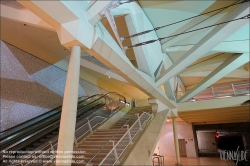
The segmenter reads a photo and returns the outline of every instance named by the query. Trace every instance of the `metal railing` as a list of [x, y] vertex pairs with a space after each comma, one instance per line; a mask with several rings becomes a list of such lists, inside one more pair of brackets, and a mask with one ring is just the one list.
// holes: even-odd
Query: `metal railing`
[[[49, 143], [46, 143], [43, 148], [40, 147], [35, 150], [35, 158], [33, 154], [33, 160], [30, 160], [22, 166], [27, 166], [32, 165], [35, 163], [40, 163], [35, 161], [37, 160], [41, 160], [41, 158], [40, 158], [42, 155], [49, 154], [51, 155], [50, 151], [54, 151], [53, 152], [57, 150], [58, 138], [58, 136], [55, 137], [49, 140]], [[96, 126], [102, 123], [107, 119], [106, 117], [96, 116], [90, 120], [86, 123], [80, 127], [75, 131], [75, 143], [87, 133], [92, 131]], [[47, 161], [41, 165], [46, 165], [51, 163], [54, 159], [55, 158], [55, 154], [54, 153], [54, 157], [49, 160], [45, 160]], [[42, 152], [40, 153], [36, 153], [40, 151]]]
[[99, 166], [104, 165], [108, 165], [110, 166], [120, 162], [118, 161], [120, 157], [126, 149], [132, 142], [133, 139], [137, 134], [141, 129], [142, 131], [142, 126], [149, 120], [152, 114], [149, 114], [144, 112], [140, 117], [138, 113], [137, 116], [138, 118], [130, 128], [127, 125], [127, 131], [117, 143], [115, 145], [114, 141], [110, 140], [111, 143], [112, 141], [113, 146], [112, 150], [108, 153], [104, 159], [99, 163]]
[[[249, 82], [247, 83], [240, 83], [227, 85], [221, 86], [212, 86], [208, 88], [207, 88], [192, 98], [188, 100], [190, 101], [205, 100], [207, 100], [217, 98], [223, 98], [236, 96], [245, 95], [249, 95], [250, 93], [250, 84]], [[181, 98], [184, 94], [181, 92], [177, 92], [176, 95], [176, 97]], [[187, 90], [186, 93], [188, 92]]]
[[[116, 113], [121, 108], [117, 107], [116, 111], [111, 112], [109, 115], [97, 113], [95, 113], [99, 111], [94, 112], [90, 117], [86, 118], [87, 119], [86, 123], [82, 124], [83, 119], [76, 124], [77, 128], [75, 132], [75, 136], [74, 140], [76, 147], [78, 144], [78, 140], [80, 140], [83, 136], [89, 132], [92, 132], [94, 128], [98, 125], [102, 124], [105, 121], [110, 117]], [[33, 165], [31, 164], [38, 163], [36, 160], [41, 159], [39, 157], [46, 154], [46, 153], [50, 153], [50, 155], [51, 155], [50, 151], [52, 150], [53, 152], [57, 150], [58, 136], [55, 136], [45, 143], [34, 150], [36, 158], [35, 156], [35, 159], [33, 154], [33, 160], [30, 160], [26, 165], [22, 165], [24, 166]], [[44, 165], [50, 164], [54, 159], [53, 157], [51, 160], [47, 160]], [[53, 154], [55, 158], [56, 155], [57, 154]], [[92, 117], [94, 117], [90, 120], [88, 120]], [[42, 152], [40, 153], [36, 153], [40, 151]], [[80, 123], [80, 127], [79, 125]]]
[[97, 155], [107, 146], [109, 142], [111, 142], [114, 137], [119, 133], [120, 133], [125, 126], [130, 122], [133, 116], [129, 115], [124, 116], [130, 118], [125, 122], [124, 126], [121, 127], [117, 132], [112, 135], [114, 136], [110, 136], [112, 137], [107, 141], [106, 142], [98, 151], [88, 162], [86, 165], [90, 164]]

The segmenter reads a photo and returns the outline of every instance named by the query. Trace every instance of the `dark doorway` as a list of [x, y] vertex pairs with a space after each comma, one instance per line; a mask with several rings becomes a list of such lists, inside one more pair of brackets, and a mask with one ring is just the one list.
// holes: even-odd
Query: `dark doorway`
[[236, 151], [238, 147], [238, 150], [244, 150], [244, 148], [242, 136], [219, 136], [221, 137], [217, 138], [218, 146], [219, 149], [228, 150], [232, 150]]

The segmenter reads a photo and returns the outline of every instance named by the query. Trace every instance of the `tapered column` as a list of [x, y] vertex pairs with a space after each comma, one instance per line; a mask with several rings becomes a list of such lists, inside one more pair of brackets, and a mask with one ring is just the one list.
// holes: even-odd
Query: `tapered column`
[[175, 164], [178, 166], [182, 165], [180, 163], [180, 154], [179, 150], [178, 135], [176, 123], [176, 119], [174, 118], [172, 118], [173, 128], [174, 142], [175, 146], [176, 158], [177, 163]]
[[57, 157], [61, 157], [56, 159], [56, 164], [57, 166], [66, 165], [70, 166], [71, 165], [70, 160], [71, 162], [71, 158], [63, 158], [63, 156], [68, 156], [72, 154], [67, 152], [73, 151], [74, 136], [76, 119], [77, 106], [78, 96], [79, 74], [80, 72], [80, 60], [81, 48], [78, 46], [73, 46], [68, 67], [68, 69], [65, 88], [63, 102], [61, 118], [60, 123], [59, 137], [58, 140]]

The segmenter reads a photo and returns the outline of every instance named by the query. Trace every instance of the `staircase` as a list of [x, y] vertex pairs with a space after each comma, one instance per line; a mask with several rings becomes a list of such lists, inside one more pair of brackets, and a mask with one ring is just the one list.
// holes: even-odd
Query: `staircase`
[[[83, 162], [77, 163], [72, 163], [72, 166], [76, 166], [89, 164], [87, 165], [90, 166], [96, 166], [103, 163], [101, 163], [104, 158], [108, 156], [110, 157], [110, 153], [113, 148], [113, 146], [117, 144], [118, 141], [123, 140], [128, 141], [131, 139], [128, 139], [128, 134], [124, 137], [129, 128], [136, 122], [136, 125], [132, 128], [131, 128], [129, 133], [131, 134], [130, 138], [136, 135], [139, 129], [138, 121], [138, 116], [139, 116], [144, 112], [152, 113], [151, 112], [151, 108], [149, 107], [137, 107], [139, 108], [134, 108], [127, 113], [124, 117], [119, 120], [109, 129], [98, 129], [88, 136], [85, 139], [78, 143], [78, 144], [74, 149], [74, 151], [82, 151], [84, 152], [81, 159], [77, 158], [73, 158], [72, 160], [80, 160]], [[126, 145], [125, 144], [121, 146], [124, 142], [119, 142], [119, 146], [116, 147], [116, 151], [120, 154], [126, 149]], [[141, 117], [142, 118], [140, 119], [145, 121], [145, 118]], [[78, 154], [73, 154], [73, 156], [80, 155]], [[114, 154], [113, 152], [112, 150], [112, 154]]]
[[[122, 137], [127, 131], [127, 128], [123, 126], [125, 125], [129, 125], [130, 126], [137, 120], [137, 116], [127, 116], [123, 118], [122, 118], [118, 121], [109, 129], [98, 129], [91, 134], [81, 142], [79, 143], [77, 147], [74, 148], [75, 151], [84, 151], [84, 158], [78, 159], [80, 158], [73, 158], [73, 160], [84, 160], [86, 164], [87, 163], [91, 160], [90, 165], [91, 165], [95, 166], [99, 164], [107, 154], [113, 147], [113, 142], [108, 142], [112, 137], [112, 141], [114, 141], [115, 145]], [[73, 163], [72, 166], [76, 166], [83, 165], [84, 161], [79, 163]], [[78, 154], [73, 154], [73, 156], [76, 155], [80, 155]]]

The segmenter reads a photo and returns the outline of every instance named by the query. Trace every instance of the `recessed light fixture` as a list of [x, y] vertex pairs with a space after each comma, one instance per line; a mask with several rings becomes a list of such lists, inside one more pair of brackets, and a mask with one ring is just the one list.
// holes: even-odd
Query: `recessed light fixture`
[[66, 48], [63, 49], [66, 50]]
[[143, 98], [142, 96], [141, 98]]
[[110, 76], [107, 78], [112, 78]]
[[25, 26], [27, 26], [27, 24], [22, 24]]
[[169, 122], [169, 119], [167, 119], [167, 122]]

